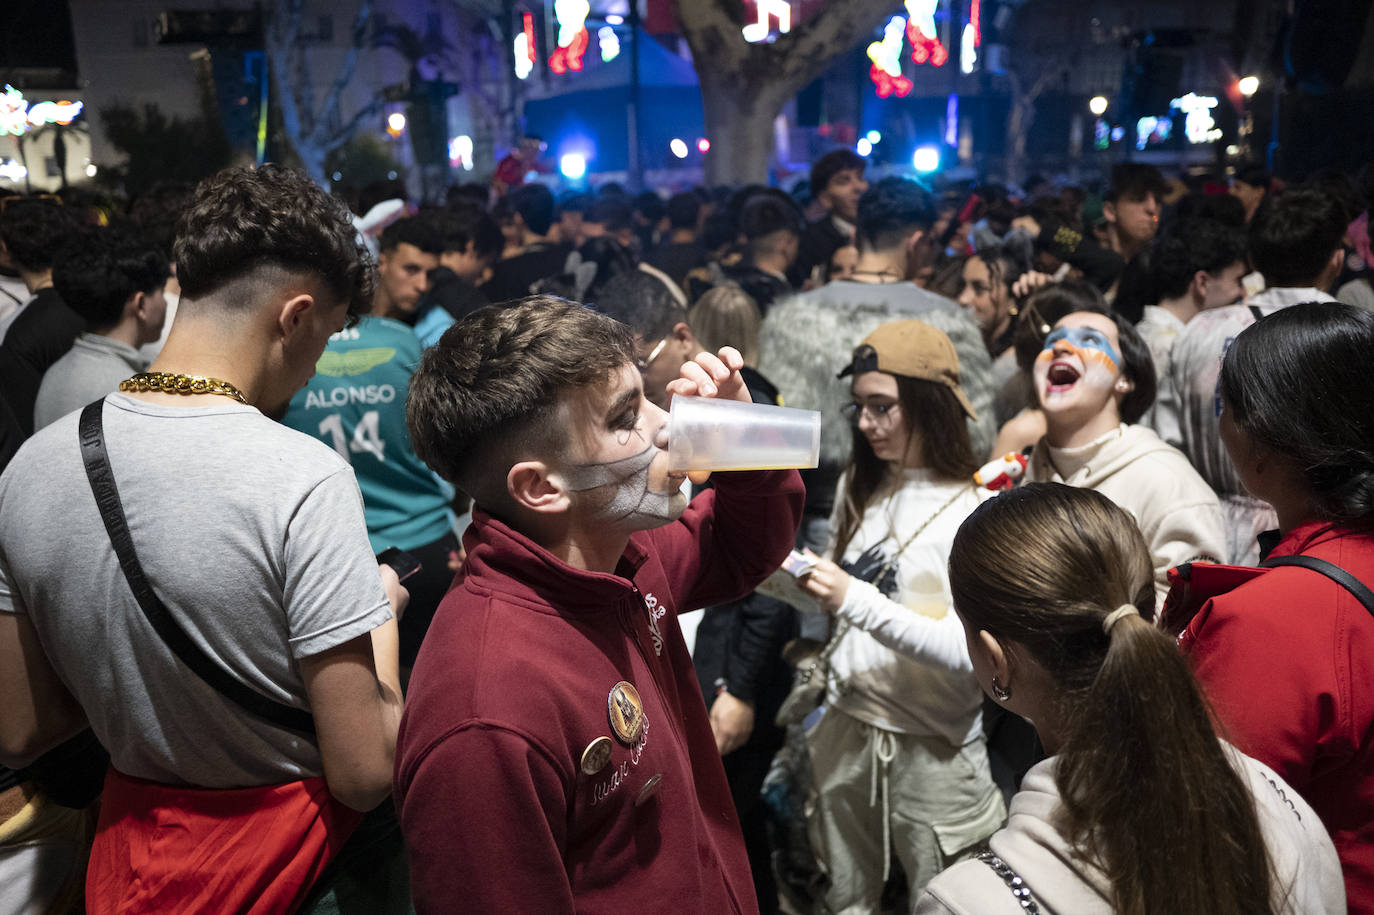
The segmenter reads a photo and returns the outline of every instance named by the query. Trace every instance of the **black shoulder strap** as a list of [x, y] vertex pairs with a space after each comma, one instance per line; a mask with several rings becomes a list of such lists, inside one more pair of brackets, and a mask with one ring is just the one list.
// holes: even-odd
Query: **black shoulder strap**
[[1267, 559], [1260, 563], [1260, 567], [1295, 566], [1306, 568], [1324, 575], [1349, 591], [1370, 613], [1374, 616], [1374, 591], [1346, 570], [1328, 561], [1315, 557], [1303, 555], [1292, 555]]
[[1259, 306], [1255, 305], [1251, 305], [1247, 307], [1256, 321], [1257, 321], [1265, 317], [1265, 314]]
[[103, 436], [103, 398], [88, 405], [82, 411], [79, 422], [79, 436], [83, 462], [96, 503], [113, 547], [132, 593], [147, 619], [161, 639], [189, 669], [223, 696], [253, 715], [282, 728], [310, 735], [315, 733], [313, 717], [307, 712], [269, 699], [235, 678], [209, 657], [180, 626], [152, 589], [138, 560], [107, 454]]

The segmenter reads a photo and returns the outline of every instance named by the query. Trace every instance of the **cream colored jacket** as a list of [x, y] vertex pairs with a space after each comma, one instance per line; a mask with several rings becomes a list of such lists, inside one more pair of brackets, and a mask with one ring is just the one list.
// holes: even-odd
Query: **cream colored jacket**
[[1116, 436], [1088, 450], [1070, 452], [1050, 447], [1045, 439], [1036, 445], [1026, 475], [1026, 481], [1055, 482], [1096, 490], [1134, 515], [1152, 555], [1158, 610], [1168, 590], [1167, 572], [1170, 568], [1195, 559], [1224, 563], [1229, 552], [1218, 498], [1181, 452], [1162, 441], [1154, 431], [1144, 426], [1123, 424]]
[[[1062, 801], [1054, 781], [1056, 758], [1051, 757], [1029, 770], [1011, 804], [1007, 826], [990, 837], [990, 848], [1024, 880], [1043, 915], [1111, 915], [1110, 885], [1104, 872], [1078, 858], [1053, 824]], [[1313, 809], [1271, 769], [1222, 742], [1233, 764], [1249, 786], [1275, 873], [1275, 910], [1292, 915], [1339, 915], [1346, 912], [1344, 885], [1335, 848]], [[929, 883], [913, 908], [916, 915], [1012, 915], [1025, 912], [1004, 880], [981, 860], [965, 860], [946, 870]], [[1159, 912], [1169, 911], [1168, 900], [1157, 902]]]

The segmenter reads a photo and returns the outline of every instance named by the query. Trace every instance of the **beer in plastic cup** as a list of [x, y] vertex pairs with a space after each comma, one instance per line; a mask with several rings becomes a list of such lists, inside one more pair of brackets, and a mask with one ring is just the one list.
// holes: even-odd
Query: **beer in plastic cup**
[[669, 470], [673, 472], [704, 471], [764, 470], [794, 468], [816, 468], [819, 459], [821, 416], [820, 412], [720, 399], [674, 396], [670, 404], [669, 441]]

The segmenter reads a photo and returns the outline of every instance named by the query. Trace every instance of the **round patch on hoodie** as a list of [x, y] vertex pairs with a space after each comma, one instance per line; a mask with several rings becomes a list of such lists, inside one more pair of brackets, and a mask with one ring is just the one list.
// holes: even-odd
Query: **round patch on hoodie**
[[613, 733], [623, 745], [632, 746], [637, 742], [643, 731], [644, 719], [642, 701], [635, 687], [627, 681], [620, 681], [611, 690], [608, 697], [608, 717]]

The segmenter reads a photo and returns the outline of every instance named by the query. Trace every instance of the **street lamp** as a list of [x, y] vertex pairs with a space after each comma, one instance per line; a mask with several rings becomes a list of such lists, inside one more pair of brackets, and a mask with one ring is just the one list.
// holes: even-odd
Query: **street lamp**
[[1088, 106], [1091, 113], [1096, 116], [1100, 116], [1106, 112], [1109, 103], [1106, 97], [1098, 95], [1089, 100]]
[[1260, 81], [1258, 77], [1253, 75], [1249, 75], [1239, 79], [1237, 83], [1237, 88], [1243, 97], [1250, 98], [1258, 91]]
[[387, 132], [393, 137], [398, 137], [404, 132], [406, 125], [406, 118], [404, 114], [398, 111], [390, 114], [387, 119]]

